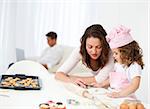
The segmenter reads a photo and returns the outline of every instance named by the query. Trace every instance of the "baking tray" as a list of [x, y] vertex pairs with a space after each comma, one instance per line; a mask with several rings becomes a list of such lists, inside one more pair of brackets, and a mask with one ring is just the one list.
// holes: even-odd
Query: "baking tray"
[[0, 81], [0, 88], [8, 89], [23, 90], [40, 90], [41, 88], [41, 82], [38, 76], [30, 76], [22, 74], [17, 74], [13, 75], [2, 75]]

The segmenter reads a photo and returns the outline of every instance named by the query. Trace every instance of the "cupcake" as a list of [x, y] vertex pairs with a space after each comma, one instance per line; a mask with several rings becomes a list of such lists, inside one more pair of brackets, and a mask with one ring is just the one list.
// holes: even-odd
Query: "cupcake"
[[65, 105], [62, 104], [64, 103], [58, 102], [56, 103], [50, 103], [49, 105], [50, 109], [66, 109]]
[[49, 106], [49, 104], [45, 103], [43, 103], [39, 105], [40, 109], [50, 109]]

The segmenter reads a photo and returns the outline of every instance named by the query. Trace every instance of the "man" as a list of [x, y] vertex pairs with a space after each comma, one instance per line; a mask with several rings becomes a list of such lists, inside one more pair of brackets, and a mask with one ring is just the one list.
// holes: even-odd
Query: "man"
[[[63, 54], [63, 48], [59, 45], [57, 45], [57, 35], [56, 33], [51, 31], [52, 32], [50, 32], [46, 34], [47, 40], [47, 42], [49, 46], [46, 48], [45, 48], [40, 57], [33, 57], [27, 58], [27, 60], [31, 60], [36, 61], [43, 65], [46, 69], [50, 69], [51, 68], [60, 62], [62, 58]], [[12, 65], [15, 63], [10, 63], [8, 67], [8, 68]]]
[[42, 52], [41, 56], [37, 59], [37, 62], [41, 63], [46, 69], [48, 69], [59, 63], [62, 57], [63, 51], [62, 47], [59, 45], [57, 45], [57, 34], [54, 32], [50, 32], [46, 34], [47, 40], [47, 44], [48, 42], [49, 47], [45, 48], [46, 49]]

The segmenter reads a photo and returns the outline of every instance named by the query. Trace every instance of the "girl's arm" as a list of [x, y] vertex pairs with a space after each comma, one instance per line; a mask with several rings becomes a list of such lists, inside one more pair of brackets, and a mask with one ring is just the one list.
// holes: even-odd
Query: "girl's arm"
[[133, 78], [130, 85], [125, 89], [123, 89], [123, 90], [119, 92], [115, 92], [107, 94], [109, 97], [117, 98], [120, 97], [125, 97], [135, 92], [139, 87], [140, 83], [140, 78], [142, 77], [139, 76], [137, 76]]
[[126, 96], [133, 93], [139, 88], [140, 82], [141, 77], [139, 76], [137, 76], [133, 78], [130, 85], [125, 89], [120, 92], [120, 96]]

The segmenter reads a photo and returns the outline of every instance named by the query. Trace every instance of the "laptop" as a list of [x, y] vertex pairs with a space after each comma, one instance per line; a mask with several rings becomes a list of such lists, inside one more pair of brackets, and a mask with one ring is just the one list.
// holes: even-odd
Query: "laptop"
[[25, 58], [25, 54], [23, 49], [17, 48], [16, 49], [16, 60], [19, 61], [26, 59]]

